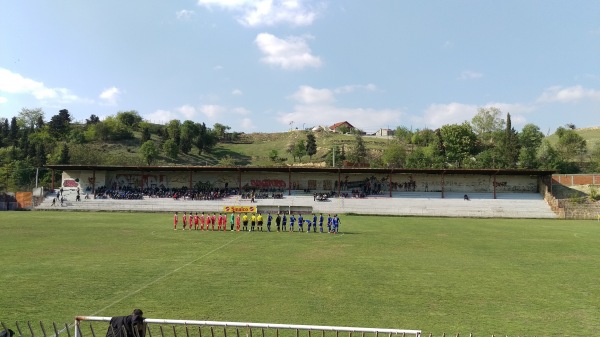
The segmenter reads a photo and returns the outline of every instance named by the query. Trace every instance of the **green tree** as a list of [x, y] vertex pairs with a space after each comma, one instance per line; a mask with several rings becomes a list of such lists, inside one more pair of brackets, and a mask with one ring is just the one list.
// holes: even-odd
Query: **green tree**
[[172, 139], [178, 147], [180, 146], [181, 134], [181, 122], [178, 120], [171, 120], [168, 124], [166, 128], [169, 139]]
[[493, 136], [497, 134], [497, 131], [503, 130], [506, 122], [500, 117], [502, 113], [500, 109], [493, 107], [489, 108], [479, 108], [477, 114], [472, 118], [471, 123], [474, 132], [484, 146], [492, 146], [495, 140]]
[[94, 114], [93, 114], [89, 117], [91, 118], [86, 119], [86, 125], [91, 125], [96, 124], [100, 122], [100, 118]]
[[579, 161], [579, 164], [583, 162], [587, 154], [587, 143], [585, 139], [581, 136], [573, 129], [566, 129], [562, 127], [559, 127], [556, 132], [555, 132], [559, 139], [556, 145], [556, 149], [561, 156], [564, 162], [568, 162]]
[[539, 167], [539, 163], [537, 159], [537, 154], [545, 135], [540, 131], [539, 127], [534, 124], [526, 124], [522, 129], [519, 135], [520, 152], [519, 153], [519, 167], [526, 169], [536, 169]]
[[280, 162], [280, 159], [278, 151], [276, 149], [272, 149], [269, 153], [269, 155], [268, 156], [271, 161], [271, 162], [275, 163]]
[[306, 156], [306, 148], [305, 141], [302, 139], [301, 139], [296, 142], [293, 152], [293, 156], [298, 158], [299, 161], [301, 161], [301, 159], [305, 154]]
[[339, 147], [338, 145], [334, 145], [327, 153], [325, 157], [326, 164], [329, 166], [337, 167], [341, 167], [343, 165], [343, 161], [346, 160], [345, 151], [343, 146]]
[[560, 155], [556, 150], [547, 140], [543, 140], [540, 150], [539, 160], [540, 164], [540, 169], [553, 170], [559, 170], [564, 167], [563, 161]]
[[354, 145], [352, 149], [348, 155], [348, 160], [353, 163], [364, 163], [368, 161], [367, 154], [366, 146], [365, 146], [363, 138], [361, 135], [355, 135], [355, 141]]
[[218, 123], [215, 123], [213, 126], [213, 130], [218, 140], [220, 140], [224, 139], [227, 131], [231, 129], [231, 127], [229, 126]]
[[394, 133], [394, 137], [400, 141], [405, 143], [408, 144], [412, 142], [413, 135], [414, 135], [412, 131], [406, 127], [404, 126], [398, 126], [395, 131]]
[[150, 128], [146, 125], [142, 125], [144, 126], [141, 126], [141, 144], [143, 144], [150, 140], [151, 138]]
[[163, 143], [163, 150], [167, 156], [173, 159], [177, 159], [178, 157], [179, 152], [179, 148], [173, 139], [169, 139]]
[[61, 109], [57, 115], [52, 116], [50, 121], [48, 124], [51, 134], [56, 137], [61, 139], [65, 139], [70, 131], [71, 121], [71, 117], [67, 109]]
[[154, 142], [150, 140], [145, 141], [140, 148], [140, 154], [145, 163], [148, 165], [152, 164], [158, 157], [159, 156], [159, 152]]
[[435, 142], [436, 136], [434, 131], [430, 129], [424, 129], [422, 130], [416, 130], [413, 134], [412, 138], [411, 139], [411, 143], [416, 145], [419, 146], [427, 146]]
[[217, 144], [217, 140], [214, 134], [210, 129], [206, 127], [205, 123], [199, 124], [198, 122], [197, 127], [198, 132], [196, 137], [193, 140], [194, 144], [198, 149], [199, 156], [204, 152], [208, 152]]
[[66, 142], [63, 142], [61, 148], [59, 152], [59, 160], [58, 164], [69, 164], [70, 162], [69, 146], [68, 145]]
[[597, 141], [592, 149], [590, 154], [591, 166], [590, 168], [592, 172], [600, 172], [600, 141]]
[[407, 153], [405, 147], [401, 144], [397, 143], [393, 143], [384, 149], [382, 157], [382, 162], [385, 167], [394, 168], [400, 168], [404, 166], [406, 162]]
[[450, 163], [456, 164], [456, 166], [461, 167], [464, 161], [475, 153], [477, 138], [470, 124], [466, 122], [462, 124], [453, 124], [445, 125], [440, 128], [440, 132], [443, 142], [443, 148], [445, 152], [447, 161]]
[[186, 120], [181, 126], [180, 131], [181, 129], [180, 138], [180, 149], [183, 153], [188, 154], [191, 150], [194, 142], [194, 138], [198, 133], [198, 128], [197, 124], [190, 120]]
[[518, 134], [512, 126], [510, 113], [507, 113], [506, 125], [504, 133], [499, 140], [499, 144], [497, 147], [498, 159], [496, 163], [496, 168], [516, 168], [520, 151]]
[[317, 146], [315, 136], [312, 132], [307, 133], [306, 146], [306, 153], [309, 157], [311, 161], [312, 160], [312, 156], [317, 153]]
[[142, 118], [137, 111], [133, 110], [129, 111], [122, 111], [117, 113], [116, 118], [119, 122], [131, 129], [135, 131], [138, 127], [139, 123], [141, 123], [143, 119]]
[[16, 146], [20, 129], [16, 116], [11, 119], [9, 136], [8, 138], [10, 142], [10, 145]]
[[18, 115], [18, 119], [24, 127], [32, 128], [32, 129], [36, 127], [40, 118], [41, 118], [43, 122], [44, 113], [41, 108], [36, 108], [32, 109], [22, 108]]

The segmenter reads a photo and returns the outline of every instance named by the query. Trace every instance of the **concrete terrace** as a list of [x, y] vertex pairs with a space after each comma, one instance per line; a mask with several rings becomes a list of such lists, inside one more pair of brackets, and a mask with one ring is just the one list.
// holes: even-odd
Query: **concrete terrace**
[[496, 200], [491, 193], [469, 193], [470, 201], [465, 201], [461, 193], [446, 193], [444, 198], [437, 192], [393, 192], [391, 199], [388, 195], [382, 196], [370, 196], [366, 198], [333, 198], [326, 201], [314, 201], [312, 195], [302, 194], [285, 195], [283, 199], [256, 199], [256, 203], [251, 204], [249, 200], [234, 196], [219, 200], [208, 201], [174, 200], [170, 198], [146, 198], [142, 200], [98, 199], [84, 199], [84, 193], [80, 202], [75, 201], [76, 194], [75, 190], [65, 190], [65, 205], [50, 206], [55, 194], [49, 194], [35, 210], [116, 211], [163, 212], [221, 212], [224, 206], [256, 206], [260, 212], [296, 211], [305, 211], [329, 214], [343, 214], [347, 213], [377, 215], [422, 216], [500, 218], [556, 218], [556, 215], [539, 193], [507, 193], [497, 194]]

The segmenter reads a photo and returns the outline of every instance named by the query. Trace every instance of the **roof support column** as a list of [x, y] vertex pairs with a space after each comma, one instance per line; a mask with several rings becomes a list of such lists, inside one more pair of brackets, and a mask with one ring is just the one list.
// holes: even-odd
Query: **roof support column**
[[292, 184], [291, 179], [291, 168], [289, 168], [288, 171], [288, 195], [291, 195], [291, 188]]
[[238, 167], [238, 195], [241, 195], [242, 191], [242, 184], [241, 171]]
[[444, 173], [442, 173], [441, 178], [441, 198], [444, 198], [445, 180]]
[[493, 177], [493, 199], [496, 199], [497, 198], [496, 193], [496, 188], [497, 184], [496, 179], [496, 174], [494, 174]]
[[341, 195], [341, 172], [338, 168], [338, 199]]
[[96, 171], [94, 168], [93, 172], [92, 183], [92, 193], [95, 197], [95, 183], [96, 179], [95, 178]]
[[[55, 189], [55, 171], [56, 170], [52, 169], [52, 180], [51, 184], [53, 192]], [[8, 183], [7, 184], [8, 186]]]
[[392, 195], [392, 176], [391, 171], [388, 177], [389, 183], [389, 196], [391, 199]]
[[192, 188], [193, 173], [190, 169], [189, 176], [189, 185], [188, 187], [190, 191]]

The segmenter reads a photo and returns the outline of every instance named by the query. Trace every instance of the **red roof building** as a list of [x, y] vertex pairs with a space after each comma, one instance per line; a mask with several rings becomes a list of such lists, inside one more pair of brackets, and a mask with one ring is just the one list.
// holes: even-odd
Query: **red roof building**
[[341, 127], [345, 127], [349, 129], [354, 129], [354, 126], [352, 125], [348, 122], [346, 121], [342, 121], [344, 122], [340, 122], [336, 123], [329, 127], [330, 129], [331, 130], [335, 132], [337, 131], [337, 128]]

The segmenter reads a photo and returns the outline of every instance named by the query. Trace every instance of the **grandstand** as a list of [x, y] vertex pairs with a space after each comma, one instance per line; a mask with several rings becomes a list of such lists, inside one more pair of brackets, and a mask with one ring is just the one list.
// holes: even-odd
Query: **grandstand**
[[313, 196], [300, 192], [295, 192], [280, 199], [256, 199], [254, 203], [235, 195], [216, 200], [188, 200], [168, 198], [147, 198], [136, 200], [108, 199], [86, 199], [82, 196], [81, 201], [76, 201], [76, 190], [64, 189], [65, 201], [62, 207], [59, 202], [52, 207], [53, 193], [48, 195], [41, 204], [35, 208], [39, 210], [121, 211], [160, 212], [222, 212], [225, 206], [256, 206], [259, 212], [310, 212], [330, 214], [338, 213], [343, 214], [347, 213], [381, 215], [416, 216], [513, 218], [556, 218], [556, 215], [540, 194], [534, 193], [506, 193], [498, 195], [496, 199], [489, 193], [469, 193], [469, 201], [464, 200], [464, 193], [447, 193], [443, 199], [438, 192], [393, 192], [391, 197], [376, 196], [361, 198], [330, 198], [326, 201], [315, 201]]
[[552, 172], [535, 170], [396, 169], [347, 168], [250, 167], [146, 167], [52, 165], [48, 168], [62, 170], [60, 187], [66, 202], [51, 205], [56, 192], [50, 194], [35, 208], [39, 210], [52, 209], [99, 211], [185, 212], [222, 212], [225, 206], [256, 206], [258, 211], [263, 213], [290, 212], [340, 214], [348, 213], [380, 215], [521, 218], [553, 218], [557, 217], [542, 195], [548, 191]]

